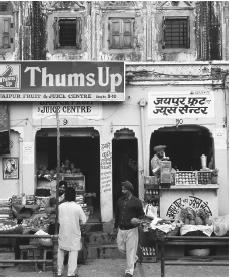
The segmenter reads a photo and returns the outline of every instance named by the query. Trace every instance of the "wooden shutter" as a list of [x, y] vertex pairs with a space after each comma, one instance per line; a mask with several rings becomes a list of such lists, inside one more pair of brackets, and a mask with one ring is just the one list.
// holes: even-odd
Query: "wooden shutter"
[[167, 18], [163, 17], [162, 24], [162, 48], [164, 49], [166, 45], [165, 46], [166, 42], [166, 33], [165, 35], [166, 21], [165, 23], [166, 19]]
[[79, 16], [77, 19], [76, 17], [76, 47], [77, 49], [81, 49], [82, 47], [82, 20]]
[[188, 16], [187, 19], [187, 48], [190, 48], [190, 21]]
[[122, 47], [121, 34], [122, 30], [120, 29], [122, 28], [121, 24], [121, 20], [119, 19], [113, 19], [112, 21], [111, 19], [110, 29], [111, 39], [110, 44], [111, 42], [111, 48], [118, 49]]
[[122, 30], [122, 37], [123, 41], [122, 44], [123, 48], [132, 48], [133, 46], [133, 38], [134, 20], [132, 19], [123, 19]]
[[59, 46], [60, 48], [59, 35], [59, 19], [60, 18], [56, 17], [55, 16], [53, 24], [54, 34], [54, 49], [58, 48]]
[[10, 46], [10, 18], [4, 18], [3, 25], [4, 23], [3, 28], [3, 48], [9, 48]]

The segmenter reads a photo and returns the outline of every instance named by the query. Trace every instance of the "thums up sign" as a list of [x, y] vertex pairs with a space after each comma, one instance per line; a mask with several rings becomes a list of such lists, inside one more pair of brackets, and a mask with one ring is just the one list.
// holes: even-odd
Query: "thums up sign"
[[125, 97], [124, 62], [94, 62], [62, 61], [20, 61], [16, 62], [0, 62], [0, 101], [72, 101], [124, 101]]

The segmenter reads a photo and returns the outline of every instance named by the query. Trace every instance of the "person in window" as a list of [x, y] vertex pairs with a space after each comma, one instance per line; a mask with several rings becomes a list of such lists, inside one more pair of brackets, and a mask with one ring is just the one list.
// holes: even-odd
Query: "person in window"
[[154, 147], [154, 156], [151, 160], [151, 166], [152, 174], [155, 176], [159, 177], [160, 175], [160, 170], [161, 162], [162, 160], [166, 160], [169, 158], [165, 157], [165, 151], [166, 145], [158, 145]]
[[144, 213], [142, 204], [140, 200], [133, 195], [134, 190], [133, 186], [129, 181], [121, 182], [122, 186], [122, 192], [123, 196], [120, 198], [118, 200], [115, 216], [115, 222], [114, 226], [116, 233], [118, 228], [117, 238], [117, 242], [118, 248], [120, 252], [126, 255], [126, 264], [125, 277], [132, 277], [136, 263], [138, 259], [137, 254], [136, 256], [138, 245], [138, 225], [143, 221], [141, 220], [144, 216]]
[[59, 227], [58, 244], [59, 244], [58, 249], [58, 276], [62, 275], [63, 268], [64, 258], [65, 253], [68, 252], [69, 256], [68, 261], [68, 265], [67, 276], [74, 277], [78, 276], [77, 272], [77, 268], [78, 252], [81, 248], [81, 235], [80, 224], [86, 224], [86, 217], [84, 212], [80, 205], [75, 202], [76, 194], [75, 189], [71, 187], [67, 187], [65, 193], [65, 202], [59, 205], [58, 212]]

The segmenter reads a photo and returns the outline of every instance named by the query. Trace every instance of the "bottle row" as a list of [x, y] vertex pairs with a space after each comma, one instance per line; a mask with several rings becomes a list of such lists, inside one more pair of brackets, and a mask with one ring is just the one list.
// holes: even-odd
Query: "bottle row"
[[153, 247], [141, 247], [143, 256], [154, 256], [155, 254], [155, 248]]
[[157, 189], [153, 190], [155, 189], [147, 189], [146, 191], [145, 189], [145, 194], [150, 195], [159, 195], [159, 190]]

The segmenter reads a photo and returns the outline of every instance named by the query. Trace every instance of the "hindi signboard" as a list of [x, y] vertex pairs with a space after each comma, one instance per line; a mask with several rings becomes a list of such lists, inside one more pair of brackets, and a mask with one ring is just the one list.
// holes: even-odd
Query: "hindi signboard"
[[189, 92], [179, 93], [163, 93], [159, 94], [149, 93], [149, 101], [148, 114], [149, 118], [183, 118], [205, 118], [214, 117], [214, 99], [213, 92], [207, 91], [197, 93], [193, 91]]
[[0, 62], [0, 101], [75, 101], [125, 101], [125, 77], [124, 62], [92, 62], [70, 61], [19, 61], [15, 62]]

